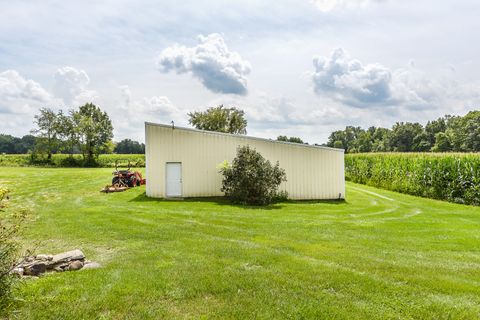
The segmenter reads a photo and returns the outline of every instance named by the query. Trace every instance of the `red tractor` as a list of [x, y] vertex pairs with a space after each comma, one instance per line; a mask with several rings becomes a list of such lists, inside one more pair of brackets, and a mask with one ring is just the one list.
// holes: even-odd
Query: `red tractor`
[[114, 177], [112, 179], [112, 187], [134, 187], [139, 186], [145, 184], [145, 179], [143, 179], [141, 173], [137, 171], [130, 171], [131, 165], [130, 161], [128, 161], [127, 169], [120, 169], [121, 167], [119, 164], [121, 160], [116, 160], [115, 165], [115, 170], [113, 173]]

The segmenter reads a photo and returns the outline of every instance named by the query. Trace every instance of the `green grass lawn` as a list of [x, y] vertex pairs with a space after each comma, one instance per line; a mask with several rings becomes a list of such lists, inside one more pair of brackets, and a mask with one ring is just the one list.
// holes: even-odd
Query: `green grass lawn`
[[226, 318], [355, 319], [475, 319], [480, 317], [480, 208], [459, 205], [404, 195], [351, 183], [347, 184], [347, 202], [290, 202], [263, 208], [233, 206], [220, 199], [171, 201], [149, 199], [144, 196], [144, 187], [114, 194], [103, 194], [98, 191], [110, 180], [111, 169], [68, 169], [0, 168], [0, 184], [5, 184], [12, 190], [9, 210], [24, 208], [31, 212], [21, 240], [25, 248], [37, 248], [38, 253], [54, 253], [77, 248], [83, 250], [89, 259], [100, 262], [104, 267], [100, 269], [50, 274], [37, 279], [25, 280], [16, 293], [21, 300], [11, 318], [22, 319], [95, 319]]

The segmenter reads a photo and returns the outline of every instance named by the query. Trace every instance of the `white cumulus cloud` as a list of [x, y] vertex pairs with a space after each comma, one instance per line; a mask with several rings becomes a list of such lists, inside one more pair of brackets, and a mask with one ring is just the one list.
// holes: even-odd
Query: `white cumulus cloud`
[[[144, 97], [140, 99], [133, 99], [129, 85], [124, 85], [119, 87], [121, 95], [121, 99], [119, 103], [122, 111], [126, 113], [128, 121], [138, 123], [142, 123], [145, 121], [165, 123], [169, 123], [172, 121], [185, 123], [187, 111], [184, 110], [175, 105], [167, 96], [158, 96]], [[126, 118], [123, 115], [122, 118]]]
[[157, 119], [157, 121], [166, 122], [168, 123], [173, 120], [178, 120], [184, 116], [184, 112], [179, 108], [172, 103], [168, 97], [164, 96], [153, 96], [148, 98], [144, 98], [138, 102], [135, 103], [135, 109], [144, 114], [147, 115], [146, 119]]
[[392, 70], [380, 64], [363, 64], [359, 61], [351, 58], [342, 48], [334, 50], [329, 57], [314, 57], [313, 64], [315, 69], [312, 75], [314, 90], [319, 96], [326, 96], [352, 107], [361, 108], [366, 108], [378, 106], [402, 106], [410, 108], [423, 109], [433, 107], [441, 97], [445, 89], [442, 84], [429, 79], [419, 71], [413, 68]]
[[128, 85], [123, 85], [119, 87], [121, 95], [120, 107], [125, 110], [126, 110], [129, 108], [131, 101], [131, 91]]
[[247, 97], [220, 97], [213, 100], [208, 104], [212, 106], [222, 104], [230, 107], [234, 106], [244, 110], [250, 127], [258, 128], [280, 128], [304, 126], [309, 126], [328, 125], [336, 122], [345, 119], [346, 115], [333, 106], [305, 105], [295, 99], [282, 95], [278, 96], [269, 94], [265, 92], [255, 92]]
[[85, 103], [90, 102], [96, 97], [96, 92], [88, 89], [90, 79], [87, 73], [83, 70], [68, 66], [66, 66], [58, 69], [54, 76], [55, 80], [53, 91], [57, 97], [61, 98], [69, 107], [76, 107]]
[[45, 104], [46, 104], [52, 100], [52, 96], [38, 83], [32, 80], [24, 78], [16, 70], [7, 70], [0, 73], [0, 113], [28, 113], [36, 110], [34, 108], [40, 107]]
[[200, 80], [205, 87], [213, 92], [218, 93], [245, 95], [247, 92], [247, 76], [250, 72], [251, 68], [250, 63], [241, 57], [239, 53], [230, 51], [223, 38], [220, 34], [213, 33], [207, 36], [198, 36], [198, 46], [190, 47], [175, 45], [164, 49], [158, 57], [157, 62], [157, 66], [160, 72], [166, 73], [170, 71], [174, 71], [178, 74], [189, 73]]
[[331, 11], [338, 8], [346, 8], [351, 9], [360, 7], [364, 7], [372, 3], [376, 2], [380, 2], [382, 0], [312, 0], [312, 3], [321, 11], [326, 12]]
[[144, 121], [157, 123], [170, 124], [173, 120], [176, 125], [185, 126], [187, 123], [187, 111], [177, 106], [166, 96], [156, 96], [137, 98], [132, 94], [132, 91], [128, 85], [119, 86], [120, 96], [116, 103], [117, 111], [111, 114], [115, 130], [115, 137], [118, 141], [124, 138], [132, 138], [140, 141], [144, 141]]

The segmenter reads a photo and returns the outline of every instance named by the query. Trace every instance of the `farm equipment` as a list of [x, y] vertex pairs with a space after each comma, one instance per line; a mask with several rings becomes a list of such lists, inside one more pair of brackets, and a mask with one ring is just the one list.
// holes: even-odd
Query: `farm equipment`
[[140, 172], [136, 171], [131, 171], [131, 164], [129, 160], [127, 166], [122, 166], [120, 162], [125, 160], [116, 160], [115, 165], [115, 170], [112, 174], [114, 175], [112, 179], [112, 184], [107, 186], [100, 191], [107, 193], [112, 192], [121, 192], [134, 187], [146, 184], [146, 179], [143, 178]]

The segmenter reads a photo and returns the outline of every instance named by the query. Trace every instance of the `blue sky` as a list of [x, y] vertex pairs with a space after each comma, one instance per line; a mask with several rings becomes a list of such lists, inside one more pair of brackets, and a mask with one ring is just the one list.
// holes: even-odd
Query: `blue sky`
[[425, 121], [447, 114], [463, 114], [480, 106], [480, 42], [480, 2], [472, 0], [419, 1], [369, 0], [263, 1], [170, 1], [0, 1], [0, 132], [19, 135], [27, 134], [33, 126], [33, 116], [43, 106], [66, 110], [91, 100], [108, 112], [113, 120], [116, 141], [126, 137], [143, 140], [143, 121], [169, 123], [172, 119], [179, 125], [187, 125], [187, 112], [221, 104], [235, 106], [245, 110], [249, 123], [247, 134], [269, 138], [284, 135], [300, 136], [310, 143], [324, 143], [330, 132], [348, 125], [370, 126], [390, 126], [397, 121]]

